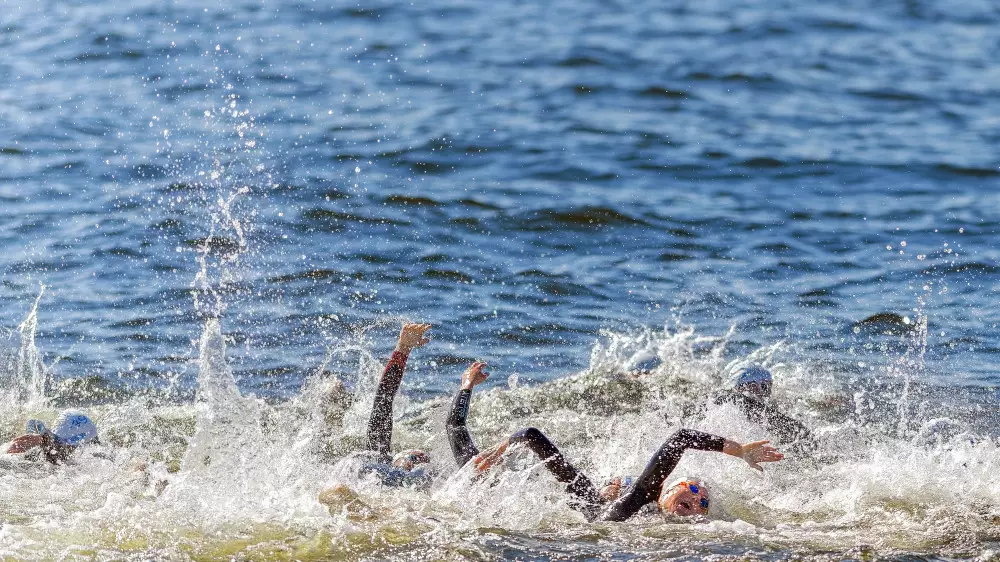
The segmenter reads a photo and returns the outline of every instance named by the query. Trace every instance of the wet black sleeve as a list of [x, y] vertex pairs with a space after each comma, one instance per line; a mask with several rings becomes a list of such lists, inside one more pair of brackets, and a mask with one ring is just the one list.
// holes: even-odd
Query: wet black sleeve
[[759, 424], [766, 430], [776, 436], [780, 443], [787, 444], [798, 441], [811, 442], [812, 436], [808, 429], [799, 421], [780, 412], [773, 403], [740, 393], [733, 393], [727, 398], [730, 402], [738, 406], [751, 422]]
[[473, 441], [466, 424], [472, 393], [471, 389], [461, 389], [454, 398], [450, 412], [446, 422], [446, 431], [455, 460], [459, 467], [463, 466], [480, 452]]
[[394, 397], [399, 388], [405, 369], [408, 354], [400, 351], [395, 351], [387, 364], [378, 385], [370, 419], [369, 420], [367, 437], [369, 450], [377, 452], [383, 460], [389, 458], [392, 432], [392, 414]]
[[685, 450], [692, 449], [721, 452], [725, 442], [724, 438], [695, 430], [681, 429], [674, 433], [660, 448], [650, 460], [643, 472], [631, 487], [601, 514], [601, 519], [609, 521], [624, 521], [636, 513], [646, 504], [657, 500], [664, 482], [679, 462]]
[[567, 484], [566, 491], [574, 496], [575, 501], [571, 502], [571, 506], [583, 512], [591, 520], [596, 518], [603, 501], [598, 491], [590, 480], [581, 472], [568, 462], [558, 449], [541, 431], [535, 428], [527, 428], [514, 433], [509, 439], [511, 444], [523, 444], [532, 450], [559, 482]]

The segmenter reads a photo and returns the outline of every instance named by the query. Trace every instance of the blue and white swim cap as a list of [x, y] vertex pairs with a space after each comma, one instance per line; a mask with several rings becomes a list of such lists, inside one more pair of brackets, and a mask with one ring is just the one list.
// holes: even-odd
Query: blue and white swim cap
[[768, 370], [758, 366], [752, 366], [743, 369], [736, 374], [733, 380], [733, 385], [736, 387], [753, 383], [772, 383], [772, 374]]
[[67, 411], [61, 414], [57, 420], [54, 429], [51, 431], [57, 442], [63, 444], [76, 446], [97, 440], [97, 429], [95, 424], [85, 415], [79, 412]]
[[25, 433], [30, 434], [34, 434], [43, 435], [50, 432], [46, 425], [42, 421], [35, 419], [30, 419], [26, 424]]

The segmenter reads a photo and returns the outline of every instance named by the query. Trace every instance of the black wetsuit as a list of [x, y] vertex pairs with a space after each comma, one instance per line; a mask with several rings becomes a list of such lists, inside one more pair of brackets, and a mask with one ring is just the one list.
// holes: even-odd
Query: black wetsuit
[[391, 462], [391, 448], [393, 401], [401, 383], [407, 360], [409, 354], [395, 350], [386, 366], [378, 384], [367, 431], [367, 449], [376, 453], [379, 462]]
[[[568, 462], [555, 445], [537, 428], [526, 428], [515, 433], [508, 439], [511, 444], [522, 444], [532, 450], [559, 482], [566, 484], [566, 489], [573, 497], [571, 505], [585, 514], [589, 520], [624, 521], [636, 513], [644, 506], [658, 499], [663, 483], [679, 462], [685, 450], [692, 449], [721, 452], [725, 441], [722, 437], [688, 429], [679, 430], [666, 440], [649, 462], [640, 476], [615, 500], [611, 502], [604, 500], [590, 479]], [[463, 466], [479, 453], [466, 427], [471, 390], [460, 390], [454, 400], [446, 424], [449, 441], [458, 466]]]
[[716, 405], [732, 404], [738, 407], [750, 422], [758, 424], [767, 431], [777, 437], [778, 444], [792, 445], [801, 452], [811, 450], [815, 445], [810, 431], [799, 421], [779, 411], [772, 401], [735, 390], [727, 390], [717, 393], [712, 400]]
[[393, 402], [402, 380], [408, 356], [405, 352], [395, 351], [385, 368], [378, 385], [368, 425], [367, 435], [368, 461], [361, 466], [360, 475], [374, 475], [386, 486], [408, 486], [425, 487], [430, 484], [432, 475], [422, 468], [408, 470], [392, 466], [391, 449]]
[[448, 417], [446, 421], [446, 431], [456, 462], [460, 468], [480, 452], [473, 441], [468, 431], [466, 424], [471, 397], [471, 390], [462, 389], [456, 394]]

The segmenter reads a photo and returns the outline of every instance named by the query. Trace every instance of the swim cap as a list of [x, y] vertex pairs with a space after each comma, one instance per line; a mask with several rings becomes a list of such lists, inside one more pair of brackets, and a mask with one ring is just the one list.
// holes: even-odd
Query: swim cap
[[739, 386], [753, 383], [772, 382], [772, 374], [768, 370], [758, 366], [752, 366], [743, 369], [737, 373], [733, 382], [734, 386]]
[[58, 443], [76, 446], [97, 440], [97, 429], [95, 424], [84, 414], [77, 412], [68, 411], [62, 413], [55, 423], [55, 427], [51, 432]]
[[406, 470], [413, 470], [417, 465], [424, 464], [429, 462], [429, 457], [424, 451], [413, 449], [409, 449], [396, 454], [393, 458], [391, 463], [393, 467], [402, 468]]
[[30, 434], [34, 434], [43, 435], [50, 432], [49, 430], [42, 421], [34, 419], [30, 419], [26, 424], [25, 433]]

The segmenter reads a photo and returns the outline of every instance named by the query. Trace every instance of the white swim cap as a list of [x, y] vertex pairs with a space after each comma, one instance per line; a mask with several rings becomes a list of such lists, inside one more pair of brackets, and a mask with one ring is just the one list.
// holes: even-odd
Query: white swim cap
[[69, 445], [78, 445], [97, 440], [97, 429], [95, 424], [85, 415], [79, 412], [67, 411], [61, 414], [57, 420], [54, 428], [52, 432], [57, 442]]

